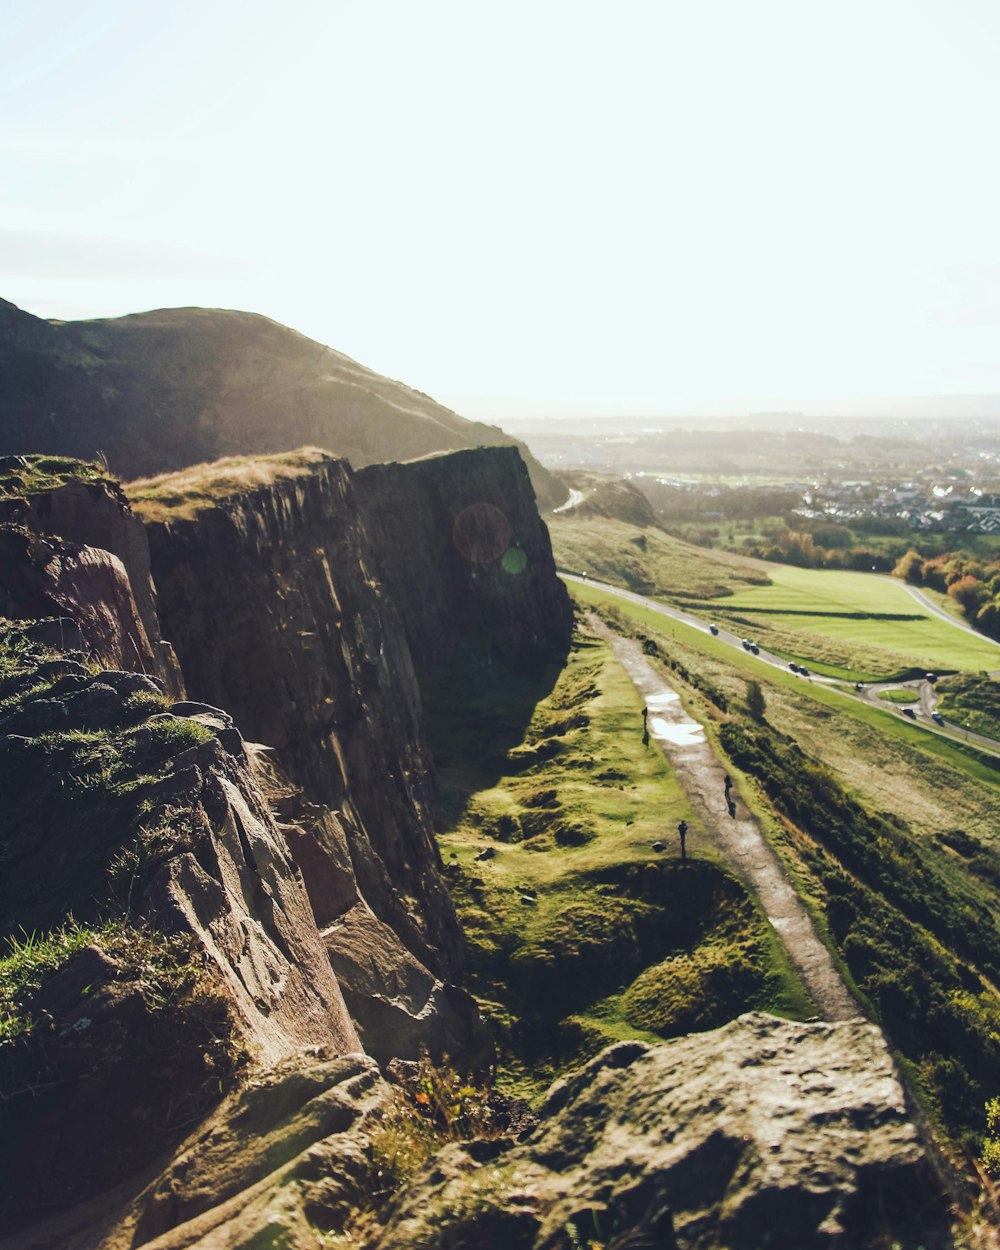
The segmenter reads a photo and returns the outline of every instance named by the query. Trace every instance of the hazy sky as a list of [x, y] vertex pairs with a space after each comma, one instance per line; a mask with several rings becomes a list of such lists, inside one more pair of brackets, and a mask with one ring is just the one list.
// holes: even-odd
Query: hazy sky
[[761, 407], [829, 396], [1000, 391], [1000, 4], [995, 0], [652, 0], [636, 3], [331, 0], [0, 0], [0, 295], [39, 315], [74, 318], [191, 304], [249, 309], [276, 318], [472, 415], [673, 411], [697, 404]]

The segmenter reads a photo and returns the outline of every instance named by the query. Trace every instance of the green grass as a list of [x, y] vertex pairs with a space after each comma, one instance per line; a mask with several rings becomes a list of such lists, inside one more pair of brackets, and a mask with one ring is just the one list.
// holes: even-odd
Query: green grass
[[777, 687], [875, 729], [929, 756], [938, 758], [978, 781], [1000, 789], [1000, 760], [990, 754], [929, 732], [871, 704], [854, 698], [828, 686], [806, 680], [777, 668], [697, 628], [617, 596], [613, 592], [572, 583], [570, 587], [573, 597], [583, 605], [612, 605], [637, 625], [671, 642], [676, 642], [689, 649], [694, 656], [704, 656], [720, 663], [723, 667], [758, 680], [767, 687]]
[[767, 583], [771, 569], [762, 562], [727, 553], [697, 548], [652, 526], [644, 528], [622, 521], [600, 517], [578, 518], [571, 513], [548, 517], [547, 522], [557, 563], [562, 567], [646, 593], [707, 599]]
[[943, 717], [970, 730], [987, 736], [1000, 738], [1000, 683], [983, 677], [961, 674], [940, 681], [936, 687], [937, 709]]
[[[549, 519], [555, 553], [560, 566], [673, 603], [709, 620], [713, 618], [740, 635], [751, 636], [774, 653], [845, 681], [894, 680], [922, 671], [989, 671], [1000, 668], [1000, 647], [989, 639], [956, 628], [927, 611], [897, 580], [863, 573], [797, 568], [695, 547], [659, 531], [601, 517], [577, 519], [569, 514]], [[946, 602], [945, 610], [954, 615], [955, 601]]]
[[25, 496], [55, 489], [73, 480], [89, 483], [107, 482], [111, 480], [106, 470], [99, 465], [62, 456], [28, 455], [20, 457], [24, 464], [0, 469], [0, 498]]
[[962, 631], [926, 611], [899, 582], [862, 573], [777, 566], [770, 568], [771, 585], [736, 592], [721, 605], [725, 610], [773, 616], [776, 623], [788, 630], [804, 629], [808, 634], [814, 634], [886, 653], [886, 672], [897, 670], [900, 655], [916, 666], [934, 670], [990, 670], [1000, 667], [1000, 648], [991, 640]]
[[878, 698], [884, 701], [894, 704], [911, 704], [919, 701], [919, 696], [913, 689], [891, 688], [893, 689], [882, 690], [878, 692]]
[[[708, 1027], [754, 1006], [801, 1018], [814, 1010], [763, 915], [713, 853], [699, 856], [699, 827], [682, 790], [657, 749], [642, 744], [641, 699], [603, 643], [583, 635], [557, 680], [481, 687], [456, 720], [450, 691], [429, 700], [431, 733], [442, 796], [439, 844], [467, 940], [473, 987], [499, 1039], [502, 1087], [524, 1096], [534, 1097], [565, 1067], [624, 1037], [668, 1037], [688, 1027]], [[682, 817], [691, 825], [689, 864], [679, 862], [675, 828]], [[646, 981], [629, 996], [635, 981], [649, 972]], [[666, 842], [666, 851], [652, 851], [655, 841]]]

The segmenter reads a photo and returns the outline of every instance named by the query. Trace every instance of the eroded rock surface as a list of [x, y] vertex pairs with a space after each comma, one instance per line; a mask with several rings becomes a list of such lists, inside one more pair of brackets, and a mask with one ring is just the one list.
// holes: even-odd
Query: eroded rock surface
[[407, 1250], [475, 1246], [483, 1250], [565, 1250], [590, 1238], [669, 1250], [860, 1249], [877, 1246], [926, 1247], [951, 1245], [941, 1184], [910, 1117], [898, 1075], [879, 1031], [868, 1023], [799, 1024], [751, 1013], [712, 1033], [696, 1034], [665, 1045], [618, 1044], [551, 1088], [540, 1113], [541, 1123], [525, 1142], [504, 1148], [484, 1143], [448, 1147], [403, 1195], [377, 1243], [378, 1250]]

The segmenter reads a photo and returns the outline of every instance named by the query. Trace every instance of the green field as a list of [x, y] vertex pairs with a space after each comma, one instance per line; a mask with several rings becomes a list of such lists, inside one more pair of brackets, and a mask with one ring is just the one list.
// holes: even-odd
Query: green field
[[[607, 517], [575, 517], [572, 513], [548, 521], [557, 560], [562, 567], [669, 602], [750, 638], [782, 657], [804, 663], [817, 672], [852, 682], [903, 678], [926, 670], [978, 672], [1000, 670], [1000, 648], [991, 640], [962, 630], [933, 615], [896, 580], [870, 574], [779, 565], [690, 545], [651, 526], [645, 528]], [[947, 596], [929, 596], [950, 612], [958, 608]]]
[[[555, 681], [483, 683], [456, 705], [444, 689], [430, 693], [429, 730], [439, 783], [438, 841], [467, 942], [470, 983], [498, 1039], [500, 1086], [520, 1096], [535, 1097], [564, 1069], [623, 1037], [654, 1040], [718, 1024], [754, 1007], [802, 1019], [814, 1011], [775, 933], [756, 904], [699, 835], [704, 831], [661, 753], [642, 741], [641, 698], [604, 643], [584, 633]], [[682, 865], [674, 831], [680, 818], [691, 826], [690, 859]]]
[[878, 697], [883, 701], [895, 704], [911, 704], [919, 701], [919, 696], [913, 689], [894, 688], [885, 690], [878, 691]]
[[785, 631], [800, 631], [858, 644], [865, 649], [886, 652], [888, 673], [895, 671], [898, 657], [903, 656], [919, 668], [967, 671], [990, 671], [1000, 668], [1000, 647], [990, 640], [959, 629], [928, 612], [902, 585], [887, 578], [852, 572], [801, 569], [788, 566], [769, 566], [770, 585], [742, 589], [715, 604], [727, 612], [737, 611], [766, 617]]

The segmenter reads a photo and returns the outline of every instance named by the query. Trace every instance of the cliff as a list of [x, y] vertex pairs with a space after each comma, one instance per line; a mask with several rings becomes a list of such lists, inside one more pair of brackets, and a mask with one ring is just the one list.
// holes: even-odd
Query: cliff
[[[128, 478], [176, 469], [218, 457], [286, 451], [308, 443], [324, 447], [358, 465], [472, 446], [514, 444], [499, 428], [467, 420], [418, 391], [377, 374], [336, 351], [259, 315], [229, 310], [182, 308], [80, 322], [45, 322], [0, 299], [0, 446], [16, 451], [57, 453], [91, 459], [104, 452], [115, 473]], [[566, 488], [522, 448], [544, 506], [555, 506], [566, 498]]]
[[525, 673], [565, 657], [572, 625], [572, 609], [567, 591], [556, 575], [548, 532], [539, 517], [526, 467], [515, 448], [482, 448], [400, 464], [373, 465], [355, 474], [355, 485], [374, 557], [390, 595], [405, 607], [403, 625], [417, 672], [427, 680], [465, 655], [484, 657]]
[[[104, 595], [96, 584], [89, 603], [78, 595], [69, 600], [54, 590], [50, 606], [19, 610], [10, 598], [0, 612], [9, 617], [43, 616], [59, 610], [83, 626], [83, 616], [105, 617], [111, 605], [130, 600], [129, 606], [118, 609], [120, 640], [109, 649], [93, 629], [84, 628], [88, 644], [101, 662], [156, 675], [178, 696], [183, 695], [183, 684], [173, 651], [161, 637], [155, 594], [150, 572], [148, 543], [143, 525], [134, 515], [120, 486], [97, 466], [65, 458], [33, 455], [0, 457], [0, 524], [17, 525], [35, 534], [53, 536], [90, 551], [86, 556], [78, 553], [74, 559], [102, 562], [108, 567]], [[69, 577], [67, 558], [69, 547], [63, 546], [61, 582], [65, 585]], [[16, 568], [27, 569], [27, 564], [13, 557], [7, 566], [13, 578]], [[36, 562], [45, 549], [44, 544], [35, 544]]]
[[0, 964], [0, 1096], [5, 1110], [0, 1142], [0, 1224], [10, 1230], [42, 1208], [57, 1209], [111, 1186], [171, 1144], [215, 1101], [246, 1062], [269, 1066], [307, 1046], [329, 1046], [336, 1054], [360, 1048], [315, 923], [303, 881], [255, 779], [253, 764], [227, 715], [198, 705], [171, 702], [152, 678], [131, 672], [96, 669], [90, 651], [63, 648], [76, 638], [72, 621], [0, 622], [0, 930], [12, 951]]

